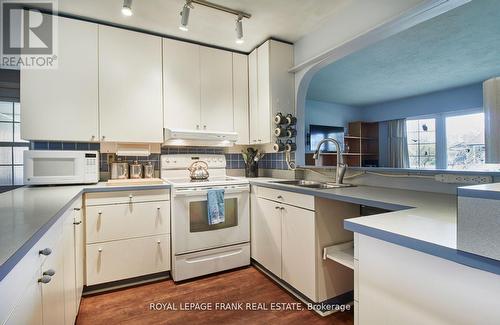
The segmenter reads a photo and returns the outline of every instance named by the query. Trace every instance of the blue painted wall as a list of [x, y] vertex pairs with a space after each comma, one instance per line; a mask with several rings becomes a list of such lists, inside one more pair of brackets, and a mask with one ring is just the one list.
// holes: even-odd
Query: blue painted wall
[[471, 85], [407, 98], [362, 107], [362, 116], [364, 121], [384, 121], [402, 118], [456, 111], [482, 107], [483, 104], [482, 83], [477, 83]]
[[392, 101], [362, 107], [348, 106], [340, 104], [309, 100], [306, 101], [306, 132], [310, 124], [341, 126], [347, 127], [348, 122], [359, 120], [373, 122], [381, 122], [379, 126], [379, 138], [380, 166], [387, 166], [387, 123], [383, 122], [389, 120], [435, 114], [478, 108], [483, 106], [482, 83], [476, 83], [471, 85]]

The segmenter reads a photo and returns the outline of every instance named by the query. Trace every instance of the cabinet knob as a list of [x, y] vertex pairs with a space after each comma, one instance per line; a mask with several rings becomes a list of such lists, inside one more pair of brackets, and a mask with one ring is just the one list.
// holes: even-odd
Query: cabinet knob
[[105, 140], [106, 137], [104, 136], [102, 136], [102, 140]]
[[133, 195], [131, 193], [129, 196], [129, 199], [133, 199]]
[[203, 129], [206, 130], [207, 126], [205, 125], [203, 125]]
[[43, 271], [43, 275], [47, 275], [51, 277], [55, 275], [56, 271], [55, 273], [55, 270], [51, 269], [46, 270], [44, 273]]
[[280, 194], [279, 196], [278, 194], [277, 199], [283, 199], [283, 198]]
[[51, 254], [52, 252], [53, 251], [49, 248], [45, 248], [39, 251], [40, 256], [41, 255], [43, 255], [47, 256]]
[[280, 209], [280, 207], [278, 206], [276, 206], [275, 209]]
[[159, 240], [157, 240], [157, 244], [160, 244], [162, 242]]
[[98, 213], [99, 217], [100, 216], [102, 215], [102, 211], [99, 210]]
[[80, 208], [76, 207], [78, 208], [74, 208], [74, 211], [79, 211], [82, 209]]
[[93, 141], [95, 139], [95, 135], [92, 135], [91, 137], [91, 141]]
[[46, 284], [50, 282], [51, 280], [51, 276], [47, 275], [43, 275], [42, 277], [38, 279], [38, 282], [41, 283]]
[[280, 210], [284, 210], [285, 208], [284, 207], [280, 207]]
[[196, 125], [196, 129], [199, 129], [201, 127], [198, 125]]
[[83, 222], [81, 221], [76, 221], [72, 223], [75, 225], [79, 225]]
[[102, 252], [102, 248], [99, 248], [98, 251], [100, 254]]

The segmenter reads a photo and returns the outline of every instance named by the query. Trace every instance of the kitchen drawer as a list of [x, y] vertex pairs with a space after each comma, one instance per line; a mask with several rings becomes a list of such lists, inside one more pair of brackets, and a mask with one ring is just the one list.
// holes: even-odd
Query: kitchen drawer
[[106, 192], [86, 193], [86, 199], [85, 204], [86, 206], [103, 205], [109, 204], [132, 203], [142, 202], [161, 201], [170, 200], [170, 190], [166, 189], [159, 190], [142, 190], [120, 191]]
[[278, 202], [291, 205], [310, 210], [314, 210], [314, 196], [302, 194], [286, 191], [279, 190], [263, 187], [258, 187], [257, 196], [260, 197]]
[[147, 202], [128, 204], [121, 204], [97, 206], [88, 206], [85, 211], [86, 233], [86, 243], [92, 243], [131, 238], [170, 233], [170, 201], [158, 201], [156, 202]]
[[174, 279], [176, 281], [180, 281], [191, 278], [239, 267], [249, 265], [250, 263], [250, 244], [247, 243], [243, 244], [224, 247], [203, 251], [177, 256], [175, 256]]
[[170, 270], [170, 235], [159, 235], [153, 236], [100, 243], [86, 245], [86, 285], [92, 285], [131, 278]]

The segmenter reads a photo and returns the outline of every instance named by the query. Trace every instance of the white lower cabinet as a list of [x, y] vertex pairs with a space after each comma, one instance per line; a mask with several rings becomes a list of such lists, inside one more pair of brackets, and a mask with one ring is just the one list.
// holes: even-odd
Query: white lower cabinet
[[119, 240], [101, 243], [87, 245], [86, 251], [87, 255], [87, 285], [92, 285], [131, 278], [170, 270], [170, 235], [166, 234], [165, 235]]
[[312, 300], [316, 300], [315, 279], [315, 212], [291, 206], [283, 205], [281, 210], [283, 215], [282, 232], [282, 279]]
[[278, 277], [282, 277], [281, 271], [282, 267], [281, 263], [282, 247], [281, 234], [282, 236], [282, 220], [280, 206], [275, 202], [261, 198], [256, 197], [252, 197], [251, 202], [252, 202], [251, 253], [252, 258], [264, 266], [268, 270]]
[[308, 298], [315, 302], [321, 302], [331, 298], [336, 297], [353, 290], [353, 274], [352, 270], [335, 262], [323, 260], [323, 248], [352, 240], [352, 233], [347, 231], [343, 227], [343, 219], [359, 216], [359, 206], [354, 204], [318, 198], [308, 195], [256, 186], [252, 186], [251, 207], [251, 257], [269, 271]]
[[47, 231], [6, 276], [0, 283], [0, 324], [18, 324], [55, 325], [74, 324], [81, 296], [81, 282], [78, 277], [83, 275], [83, 256], [82, 252], [83, 240], [78, 250], [75, 240], [78, 236], [79, 228], [74, 224], [78, 217], [78, 209], [81, 205], [81, 200], [77, 200]]
[[42, 324], [42, 312], [41, 289], [42, 284], [38, 282], [40, 275], [39, 269], [29, 280], [28, 285], [22, 292], [19, 302], [9, 316], [4, 325], [15, 325], [24, 324], [29, 325]]
[[145, 190], [132, 192], [122, 191], [86, 194], [85, 200], [86, 258], [86, 285], [89, 286], [142, 276], [171, 270], [170, 255], [170, 194], [168, 190]]

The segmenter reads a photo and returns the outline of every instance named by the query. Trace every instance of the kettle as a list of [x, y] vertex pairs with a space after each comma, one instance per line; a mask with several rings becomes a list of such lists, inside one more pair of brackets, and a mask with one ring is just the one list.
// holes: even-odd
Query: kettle
[[188, 169], [190, 172], [190, 178], [193, 180], [204, 180], [208, 179], [209, 175], [208, 168], [208, 164], [205, 162], [200, 160], [193, 163], [191, 165]]

